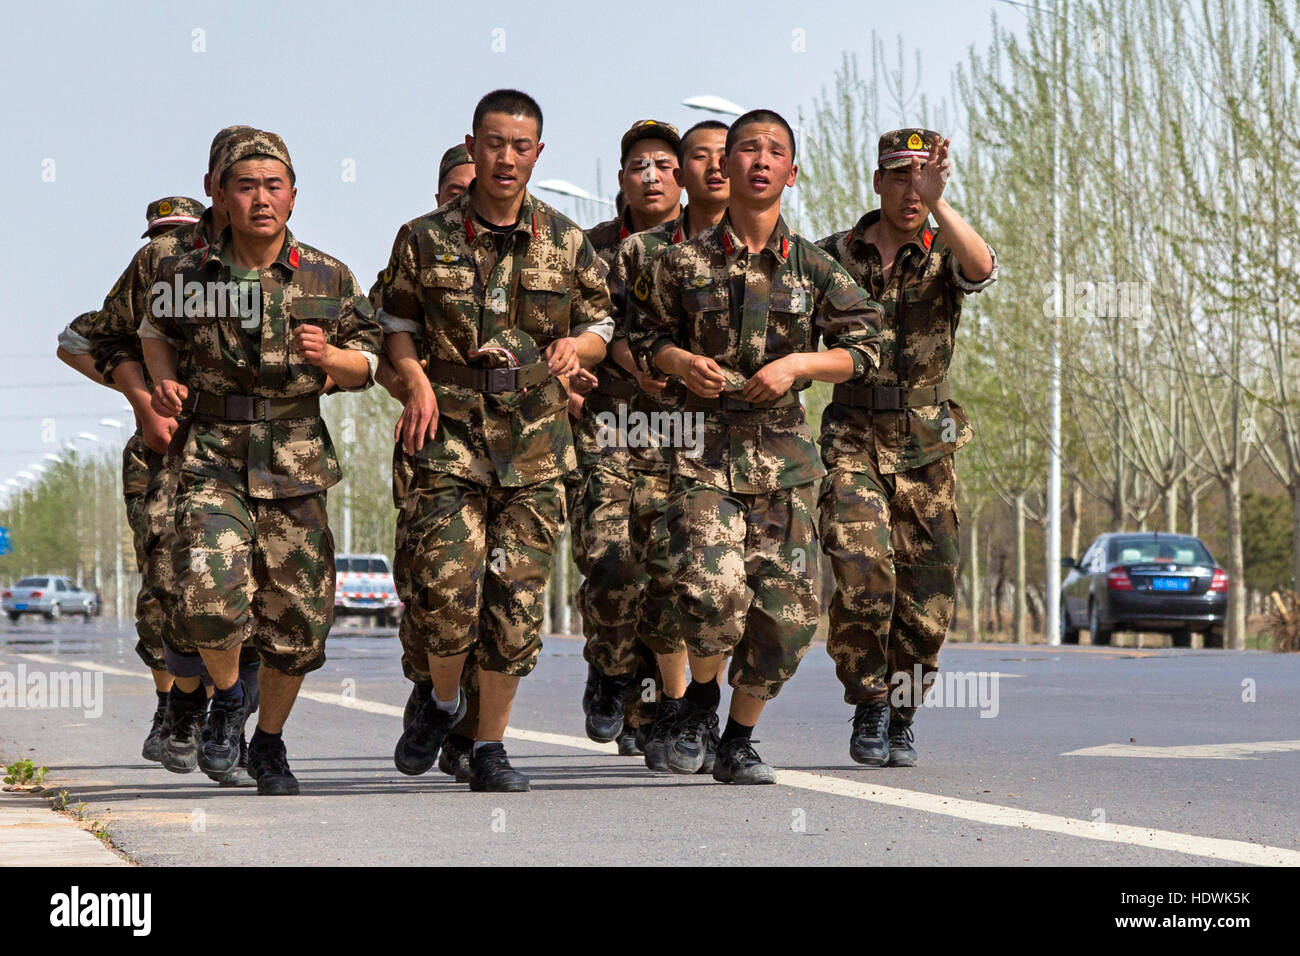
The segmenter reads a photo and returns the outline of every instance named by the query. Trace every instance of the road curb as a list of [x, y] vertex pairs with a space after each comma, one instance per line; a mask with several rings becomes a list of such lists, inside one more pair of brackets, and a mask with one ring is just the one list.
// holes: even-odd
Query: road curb
[[25, 866], [48, 867], [75, 866], [128, 866], [129, 862], [118, 856], [96, 837], [82, 828], [70, 817], [53, 811], [43, 794], [6, 792], [0, 791], [0, 867]]

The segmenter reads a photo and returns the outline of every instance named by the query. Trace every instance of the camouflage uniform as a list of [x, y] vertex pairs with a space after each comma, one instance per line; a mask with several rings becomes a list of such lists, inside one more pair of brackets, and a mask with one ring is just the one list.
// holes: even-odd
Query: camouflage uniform
[[[865, 215], [852, 229], [827, 237], [817, 244], [837, 261], [884, 307], [879, 372], [866, 388], [837, 387], [823, 417], [821, 448], [827, 473], [820, 495], [822, 545], [831, 559], [837, 585], [830, 611], [828, 649], [850, 705], [888, 698], [893, 674], [910, 678], [917, 663], [924, 674], [934, 671], [954, 608], [959, 547], [953, 452], [971, 439], [973, 433], [962, 407], [949, 399], [947, 379], [963, 297], [995, 282], [997, 269], [980, 283], [966, 281], [941, 235], [925, 227], [899, 251], [888, 280], [884, 278], [879, 250], [863, 236], [881, 217], [879, 209]], [[911, 721], [915, 707], [894, 712], [905, 724]]]
[[395, 539], [400, 574], [395, 577], [413, 636], [418, 634], [426, 652], [445, 658], [471, 651], [483, 669], [519, 676], [530, 673], [540, 649], [545, 587], [565, 510], [562, 477], [576, 466], [564, 387], [537, 361], [517, 373], [505, 370], [498, 352], [482, 354], [494, 374], [472, 365], [481, 347], [504, 336], [531, 340], [539, 353], [560, 337], [594, 331], [607, 342], [611, 334], [604, 267], [576, 225], [527, 193], [516, 226], [496, 233], [473, 214], [473, 185], [464, 195], [399, 229], [383, 280], [381, 322], [386, 333], [410, 332], [427, 369], [440, 412], [436, 437], [411, 456], [399, 445], [394, 453], [394, 499], [400, 508]]
[[[136, 603], [137, 653], [151, 669], [163, 670], [174, 592], [170, 550], [175, 528], [170, 520], [176, 477], [163, 474], [164, 457], [147, 449], [138, 430], [124, 450], [123, 485], [128, 517], [142, 580]], [[126, 361], [145, 365], [137, 331], [148, 311], [150, 287], [162, 260], [206, 247], [212, 219], [211, 210], [203, 210], [197, 222], [180, 225], [139, 249], [106, 298], [102, 309], [85, 334], [98, 371], [108, 381], [117, 367]]]
[[[174, 515], [177, 539], [172, 553], [176, 592], [173, 637], [180, 651], [234, 649], [252, 635], [262, 661], [283, 673], [302, 676], [325, 663], [324, 644], [332, 621], [334, 585], [333, 538], [328, 526], [324, 490], [341, 480], [339, 465], [317, 404], [327, 373], [298, 359], [291, 350], [290, 330], [295, 320], [322, 327], [328, 344], [366, 354], [370, 372], [358, 390], [371, 386], [382, 333], [353, 275], [341, 262], [296, 240], [288, 230], [276, 262], [258, 273], [260, 319], [251, 329], [225, 302], [207, 297], [189, 316], [159, 316], [152, 307], [138, 334], [165, 340], [178, 349], [178, 375], [191, 394], [169, 453], [179, 474]], [[160, 289], [178, 282], [231, 282], [229, 229], [212, 246], [164, 261], [154, 278]]]
[[752, 256], [732, 229], [728, 213], [720, 224], [662, 252], [633, 284], [631, 298], [639, 318], [627, 328], [637, 360], [647, 369], [660, 349], [671, 344], [714, 359], [728, 374], [730, 390], [712, 401], [689, 395], [684, 410], [701, 412], [703, 436], [698, 449], [673, 448], [667, 518], [678, 607], [687, 648], [700, 656], [736, 651], [728, 674], [731, 685], [758, 699], [772, 699], [794, 672], [812, 639], [819, 619], [814, 482], [824, 475], [797, 392], [811, 383], [802, 379], [775, 401], [755, 406], [733, 393], [771, 360], [796, 352], [816, 351], [820, 338], [830, 348], [845, 348], [852, 356], [855, 382], [873, 372], [879, 358], [874, 322], [880, 312], [843, 269], [779, 220], [765, 249]]

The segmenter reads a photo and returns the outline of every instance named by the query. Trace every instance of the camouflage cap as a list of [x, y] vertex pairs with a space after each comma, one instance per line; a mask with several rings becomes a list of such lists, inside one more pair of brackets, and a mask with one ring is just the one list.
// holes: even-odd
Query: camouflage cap
[[493, 367], [518, 368], [534, 364], [540, 360], [541, 354], [532, 336], [518, 328], [504, 330], [482, 343], [479, 348], [468, 353], [470, 359], [486, 358]]
[[296, 178], [288, 150], [281, 137], [272, 132], [255, 129], [249, 129], [233, 133], [222, 148], [216, 172], [219, 180], [236, 162], [253, 157], [267, 157], [280, 160], [288, 169], [291, 181]]
[[884, 169], [893, 169], [908, 166], [914, 157], [926, 162], [933, 145], [943, 137], [937, 132], [932, 130], [917, 128], [905, 128], [885, 133], [880, 137], [878, 147], [878, 167]]
[[208, 169], [209, 174], [216, 172], [217, 162], [221, 149], [234, 133], [253, 130], [253, 127], [245, 125], [233, 125], [224, 128], [215, 135], [210, 146]]
[[146, 212], [147, 227], [141, 238], [149, 237], [154, 230], [162, 228], [169, 229], [179, 225], [197, 222], [204, 212], [206, 207], [202, 202], [188, 197], [178, 197], [174, 196], [155, 200], [148, 205]]
[[438, 182], [439, 188], [450, 171], [459, 166], [474, 163], [463, 143], [452, 147], [443, 154], [439, 166]]
[[623, 135], [620, 146], [620, 166], [625, 162], [630, 148], [637, 141], [648, 139], [661, 139], [668, 143], [675, 153], [680, 144], [680, 136], [676, 127], [671, 124], [648, 119], [635, 122]]

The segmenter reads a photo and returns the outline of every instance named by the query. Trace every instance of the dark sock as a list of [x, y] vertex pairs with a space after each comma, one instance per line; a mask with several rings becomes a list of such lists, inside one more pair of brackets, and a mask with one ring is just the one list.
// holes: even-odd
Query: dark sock
[[245, 696], [242, 683], [238, 679], [231, 687], [223, 690], [219, 688], [214, 689], [213, 698], [213, 703], [220, 703], [227, 708], [235, 708], [243, 705]]
[[693, 678], [685, 693], [685, 698], [694, 708], [715, 710], [720, 702], [720, 689], [716, 681], [712, 680], [703, 683]]
[[249, 746], [268, 747], [273, 747], [282, 743], [282, 733], [270, 734], [262, 730], [259, 725], [256, 729], [253, 736], [249, 742]]
[[449, 734], [446, 741], [453, 743], [458, 749], [467, 750], [471, 748], [474, 742], [472, 738], [461, 734]]
[[251, 713], [258, 709], [260, 701], [260, 662], [255, 661], [250, 664], [239, 664], [239, 680], [243, 684], [245, 697], [248, 704], [247, 710]]
[[202, 703], [206, 704], [207, 696], [202, 684], [193, 691], [187, 693], [180, 689], [179, 685], [174, 684], [169, 693], [179, 700], [188, 701], [192, 703]]
[[739, 723], [733, 718], [729, 717], [720, 741], [725, 744], [728, 740], [737, 739], [750, 739], [754, 728], [753, 726], [747, 726]]
[[159, 707], [165, 707], [169, 695], [169, 691], [156, 691]]

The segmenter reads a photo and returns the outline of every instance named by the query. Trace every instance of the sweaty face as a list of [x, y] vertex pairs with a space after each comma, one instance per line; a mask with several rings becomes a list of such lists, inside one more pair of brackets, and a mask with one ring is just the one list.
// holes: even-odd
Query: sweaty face
[[441, 185], [436, 197], [437, 205], [442, 206], [461, 195], [467, 190], [475, 175], [475, 166], [471, 164], [461, 164], [449, 170]]
[[474, 161], [474, 177], [477, 182], [476, 187], [497, 201], [508, 202], [520, 196], [525, 189], [544, 144], [539, 141], [538, 123], [535, 119], [490, 111], [482, 119], [477, 134], [467, 137], [466, 144]]
[[635, 214], [642, 216], [660, 216], [676, 209], [679, 205], [681, 190], [672, 172], [678, 167], [675, 153], [666, 141], [654, 139], [648, 139], [634, 142], [629, 149], [626, 161], [618, 179], [628, 205]]
[[679, 178], [691, 202], [701, 202], [713, 204], [725, 203], [729, 196], [730, 185], [724, 174], [726, 130], [718, 129], [705, 129], [693, 133], [687, 140], [683, 164], [680, 169]]
[[873, 184], [876, 192], [881, 198], [881, 217], [893, 228], [901, 232], [910, 233], [919, 230], [926, 220], [930, 211], [915, 189], [914, 179], [909, 166], [897, 169], [877, 170], [873, 178]]
[[285, 227], [296, 198], [296, 190], [291, 183], [287, 167], [281, 160], [255, 157], [236, 162], [226, 174], [224, 186], [218, 185], [214, 203], [225, 211], [233, 232], [250, 237], [269, 238], [279, 234]]
[[784, 129], [778, 125], [761, 122], [754, 122], [745, 125], [739, 134], [727, 159], [727, 177], [730, 182], [730, 200], [734, 202], [757, 205], [766, 205], [778, 200], [783, 189], [794, 184], [797, 170], [793, 162], [793, 147]]

